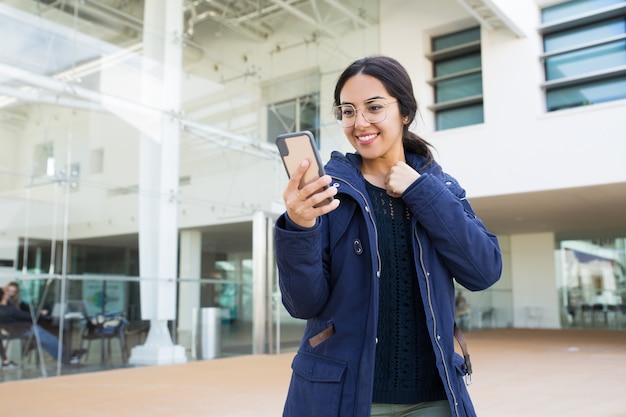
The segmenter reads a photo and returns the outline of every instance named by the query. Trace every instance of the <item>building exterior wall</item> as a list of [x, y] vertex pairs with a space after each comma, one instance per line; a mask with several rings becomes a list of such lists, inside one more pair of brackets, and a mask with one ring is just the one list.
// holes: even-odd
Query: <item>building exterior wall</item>
[[542, 88], [543, 72], [539, 59], [542, 49], [541, 38], [537, 29], [540, 23], [538, 5], [533, 1], [515, 2], [523, 12], [510, 16], [524, 31], [527, 37], [519, 38], [506, 29], [490, 30], [482, 29], [483, 86], [485, 109], [485, 124], [434, 132], [432, 113], [425, 108], [433, 103], [432, 89], [425, 81], [432, 78], [431, 64], [425, 56], [429, 51], [429, 40], [431, 36], [477, 25], [455, 0], [434, 3], [425, 1], [407, 3], [393, 0], [381, 7], [381, 52], [398, 59], [409, 68], [422, 110], [423, 123], [415, 128], [433, 142], [445, 168], [460, 178], [470, 197], [477, 197], [621, 182], [626, 181], [626, 170], [620, 169], [626, 150], [621, 116], [626, 110], [626, 104], [624, 100], [546, 114]]
[[[393, 0], [381, 6], [381, 52], [401, 60], [412, 76], [422, 117], [415, 129], [437, 148], [437, 158], [446, 170], [456, 176], [467, 191], [469, 200], [482, 197], [513, 195], [521, 193], [626, 182], [626, 170], [622, 169], [626, 146], [621, 118], [626, 112], [626, 100], [612, 102], [550, 113], [546, 112], [541, 84], [544, 79], [541, 63], [542, 41], [538, 28], [540, 24], [540, 7], [548, 3], [539, 1], [494, 2], [525, 35], [521, 38], [506, 28], [481, 30], [484, 111], [485, 123], [442, 131], [434, 131], [433, 113], [426, 108], [433, 103], [433, 90], [426, 81], [432, 77], [432, 64], [427, 58], [431, 37], [476, 26], [477, 22], [471, 18], [458, 1], [451, 0], [440, 2], [417, 1], [409, 3]], [[511, 308], [513, 327], [560, 327], [560, 309], [556, 295], [556, 273], [553, 259], [556, 239], [553, 232], [500, 236], [510, 252], [505, 251], [505, 270], [502, 281], [495, 286], [496, 290], [511, 288], [513, 295]], [[541, 307], [543, 316], [540, 322], [528, 323], [528, 309], [532, 307]]]

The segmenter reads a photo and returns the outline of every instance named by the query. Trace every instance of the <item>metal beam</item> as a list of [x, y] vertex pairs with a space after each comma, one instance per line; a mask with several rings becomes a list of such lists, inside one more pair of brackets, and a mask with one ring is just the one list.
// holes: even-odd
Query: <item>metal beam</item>
[[319, 28], [321, 31], [334, 38], [338, 37], [337, 33], [331, 30], [324, 25], [309, 16], [298, 9], [281, 0], [270, 0], [274, 3], [278, 5], [293, 15], [310, 24], [314, 26]]
[[0, 93], [29, 102], [36, 102], [95, 111], [111, 112], [111, 109], [120, 109], [154, 117], [167, 113], [168, 117], [176, 118], [182, 127], [191, 133], [234, 151], [245, 153], [268, 159], [273, 159], [277, 157], [277, 152], [270, 144], [258, 143], [252, 138], [209, 125], [183, 118], [175, 114], [171, 114], [165, 109], [161, 109], [121, 98], [105, 94], [34, 73], [2, 63], [0, 63], [0, 75], [13, 79], [38, 88], [31, 89], [10, 87], [4, 86]]
[[330, 5], [344, 14], [348, 17], [353, 21], [364, 28], [370, 27], [370, 22], [364, 19], [360, 16], [354, 13], [349, 9], [337, 1], [335, 0], [325, 0], [326, 3]]

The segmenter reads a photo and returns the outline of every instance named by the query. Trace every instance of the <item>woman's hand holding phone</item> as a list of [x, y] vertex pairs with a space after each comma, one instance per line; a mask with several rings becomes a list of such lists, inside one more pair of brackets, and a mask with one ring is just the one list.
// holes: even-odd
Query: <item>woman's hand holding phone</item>
[[310, 164], [309, 160], [303, 160], [299, 167], [291, 176], [287, 186], [283, 193], [283, 197], [289, 218], [296, 224], [301, 227], [310, 228], [315, 226], [317, 217], [325, 214], [337, 208], [340, 200], [332, 198], [338, 193], [336, 187], [328, 187], [332, 179], [329, 175], [324, 175], [300, 188], [301, 182]]

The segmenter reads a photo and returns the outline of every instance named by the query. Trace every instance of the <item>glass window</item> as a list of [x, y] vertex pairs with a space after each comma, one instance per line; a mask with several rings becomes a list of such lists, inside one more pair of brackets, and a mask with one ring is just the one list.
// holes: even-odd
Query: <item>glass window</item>
[[626, 66], [626, 41], [620, 41], [584, 49], [558, 55], [552, 58], [546, 59], [546, 76], [547, 80], [552, 80], [567, 77], [577, 76], [592, 72], [620, 66]]
[[473, 28], [438, 37], [434, 38], [432, 42], [433, 46], [433, 51], [437, 51], [454, 47], [475, 41], [480, 41], [480, 28], [478, 27]]
[[480, 73], [466, 76], [462, 76], [439, 82], [436, 86], [436, 98], [437, 102], [442, 102], [464, 98], [482, 94], [482, 77]]
[[548, 110], [551, 111], [600, 103], [608, 101], [617, 100], [626, 97], [626, 79], [622, 76], [617, 78], [556, 89], [550, 89], [547, 94], [547, 98]]
[[483, 112], [482, 66], [480, 44], [480, 27], [466, 30], [438, 37], [432, 39], [432, 52], [430, 57], [433, 62], [433, 73], [435, 78], [431, 82], [434, 88], [435, 104], [431, 108], [435, 113], [436, 129], [441, 130], [481, 123], [484, 121]]
[[440, 77], [464, 71], [481, 69], [481, 58], [480, 53], [474, 53], [452, 59], [439, 61], [435, 63], [434, 68], [436, 77]]
[[626, 21], [623, 18], [619, 19], [612, 19], [585, 26], [579, 27], [573, 29], [560, 31], [556, 33], [544, 36], [544, 47], [546, 52], [554, 51], [559, 49], [568, 48], [581, 44], [589, 42], [600, 41], [608, 37], [626, 33]]
[[546, 82], [544, 86], [546, 90], [547, 110], [551, 111], [626, 98], [626, 13], [626, 7], [609, 7], [613, 6], [626, 6], [626, 2], [613, 0], [599, 1], [578, 0], [564, 3], [543, 10], [544, 63]]
[[570, 18], [573, 16], [592, 11], [602, 8], [618, 4], [623, 3], [623, 0], [576, 0], [563, 3], [542, 9], [542, 18], [543, 22], [550, 22], [558, 20]]
[[303, 97], [300, 101], [300, 124], [298, 130], [308, 130], [312, 132], [319, 146], [319, 127], [320, 123], [319, 116], [319, 98], [318, 94], [314, 94]]
[[437, 130], [444, 130], [460, 126], [464, 126], [483, 123], [484, 122], [483, 111], [483, 104], [477, 104], [475, 105], [470, 105], [462, 107], [439, 111], [436, 119]]
[[268, 140], [273, 141], [275, 137], [282, 133], [293, 131], [296, 124], [296, 100], [282, 103], [273, 104], [268, 107]]
[[267, 117], [268, 141], [273, 143], [276, 137], [280, 134], [304, 130], [308, 130], [312, 132], [319, 144], [319, 93], [313, 93], [293, 99], [268, 105]]

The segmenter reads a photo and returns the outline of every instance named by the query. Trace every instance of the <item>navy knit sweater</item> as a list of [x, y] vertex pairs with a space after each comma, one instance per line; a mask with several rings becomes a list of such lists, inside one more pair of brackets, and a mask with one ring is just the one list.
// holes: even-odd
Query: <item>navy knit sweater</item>
[[379, 238], [378, 242], [382, 265], [381, 276], [379, 285], [380, 295], [373, 401], [378, 403], [413, 404], [430, 401], [446, 400], [446, 395], [436, 368], [435, 359], [426, 324], [426, 320], [412, 255], [412, 236], [410, 212], [402, 199], [389, 197], [385, 190], [367, 183], [367, 190], [373, 206]]

